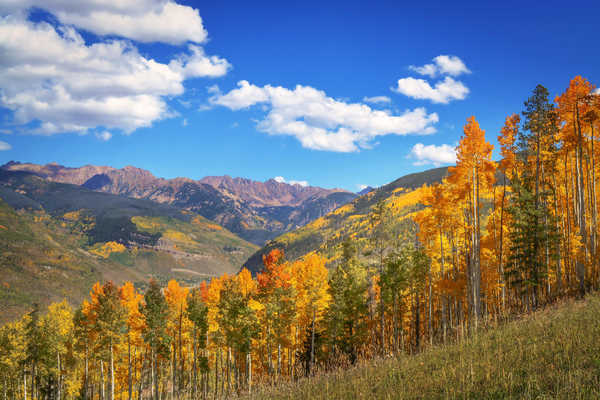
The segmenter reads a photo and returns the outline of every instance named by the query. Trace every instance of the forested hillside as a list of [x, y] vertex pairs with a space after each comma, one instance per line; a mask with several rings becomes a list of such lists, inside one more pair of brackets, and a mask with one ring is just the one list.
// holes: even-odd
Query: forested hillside
[[73, 304], [81, 301], [93, 283], [98, 280], [131, 281], [138, 287], [145, 287], [151, 277], [165, 283], [174, 277], [193, 286], [207, 278], [237, 271], [242, 263], [256, 248], [213, 222], [191, 212], [182, 212], [176, 208], [146, 200], [131, 199], [106, 193], [99, 193], [78, 186], [47, 181], [30, 173], [0, 171], [0, 306], [3, 310], [0, 320], [4, 322], [20, 315], [36, 302], [46, 306], [51, 302], [66, 298]]
[[447, 174], [448, 169], [443, 167], [407, 175], [377, 189], [373, 189], [349, 203], [306, 225], [291, 232], [282, 235], [269, 242], [262, 248], [250, 257], [243, 266], [255, 274], [263, 268], [262, 257], [274, 249], [283, 250], [289, 260], [295, 260], [311, 252], [317, 252], [327, 257], [330, 263], [340, 258], [342, 253], [342, 242], [349, 236], [362, 249], [366, 249], [372, 233], [372, 220], [377, 212], [384, 208], [390, 212], [393, 219], [391, 228], [397, 240], [410, 240], [414, 239], [415, 229], [411, 217], [415, 211], [422, 207], [419, 202], [422, 185], [429, 185], [441, 182]]
[[[346, 369], [371, 358], [400, 357], [421, 353], [432, 345], [468, 341], [490, 324], [528, 314], [559, 301], [583, 297], [600, 287], [600, 276], [597, 204], [599, 165], [600, 97], [591, 83], [577, 75], [561, 95], [552, 100], [547, 89], [538, 84], [517, 114], [508, 115], [502, 131], [486, 134], [474, 116], [466, 118], [454, 167], [430, 171], [427, 179], [411, 176], [366, 195], [299, 231], [287, 235], [291, 257], [275, 246], [262, 256], [263, 268], [253, 275], [247, 268], [234, 275], [225, 274], [190, 288], [171, 279], [165, 287], [154, 279], [141, 291], [128, 281], [121, 285], [108, 281], [94, 284], [87, 299], [74, 309], [65, 302], [51, 304], [47, 310], [36, 308], [0, 329], [0, 387], [13, 398], [56, 396], [60, 398], [128, 399], [226, 398], [254, 391], [257, 385], [274, 385], [322, 372]], [[461, 392], [455, 387], [448, 388], [448, 397], [476, 397], [480, 393], [494, 397], [516, 394], [549, 395], [561, 392], [530, 390], [536, 372], [530, 362], [520, 369], [507, 358], [506, 369], [483, 370], [479, 353], [485, 346], [468, 347], [471, 363], [455, 362], [461, 384], [479, 385], [491, 376], [505, 381], [508, 392]], [[597, 361], [575, 346], [580, 342], [597, 349], [590, 341], [564, 340], [570, 347], [547, 354], [542, 342], [529, 348], [543, 363], [553, 359], [558, 365], [535, 364], [537, 368], [560, 368], [575, 365], [574, 353], [584, 358], [584, 368], [574, 370], [587, 374], [577, 396], [596, 395]], [[578, 320], [575, 336], [595, 332], [593, 312]], [[131, 220], [149, 235], [162, 230], [161, 220]], [[420, 379], [436, 365], [421, 357], [418, 371], [401, 379]], [[493, 160], [490, 135], [498, 135], [500, 160]], [[577, 388], [571, 382], [578, 376], [566, 374], [564, 387]], [[519, 337], [525, 344], [533, 339], [523, 330]], [[526, 389], [512, 386], [515, 381], [528, 385]], [[372, 393], [382, 393], [379, 387], [371, 387]], [[495, 345], [501, 362], [504, 353]], [[518, 349], [522, 342], [510, 343]]]

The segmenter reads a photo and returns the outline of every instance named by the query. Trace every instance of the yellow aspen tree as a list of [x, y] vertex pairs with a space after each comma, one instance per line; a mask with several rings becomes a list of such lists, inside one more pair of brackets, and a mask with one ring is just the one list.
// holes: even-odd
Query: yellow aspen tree
[[331, 301], [331, 296], [329, 292], [328, 273], [325, 263], [325, 259], [315, 253], [311, 253], [302, 259], [295, 262], [291, 265], [291, 272], [294, 286], [296, 290], [296, 296], [297, 324], [296, 333], [301, 335], [302, 339], [302, 344], [307, 341], [309, 344], [309, 356], [305, 368], [309, 374], [314, 368], [315, 360], [315, 336], [320, 323], [324, 317]]
[[185, 312], [187, 308], [187, 300], [189, 289], [182, 287], [176, 280], [170, 280], [167, 285], [164, 291], [164, 296], [169, 308], [168, 328], [167, 331], [172, 338], [171, 377], [171, 396], [175, 399], [178, 390], [182, 388], [181, 382], [183, 378], [183, 348], [184, 342], [183, 340], [184, 330], [188, 331], [191, 327], [191, 323], [188, 319]]

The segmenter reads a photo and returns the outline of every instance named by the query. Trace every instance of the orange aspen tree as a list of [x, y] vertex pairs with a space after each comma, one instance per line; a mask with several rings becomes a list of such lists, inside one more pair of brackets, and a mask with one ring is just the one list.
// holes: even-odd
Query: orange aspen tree
[[[258, 297], [265, 308], [262, 313], [267, 331], [267, 352], [269, 367], [271, 375], [274, 371], [276, 380], [281, 375], [282, 347], [291, 345], [287, 339], [292, 327], [295, 314], [294, 291], [292, 284], [292, 277], [289, 270], [289, 265], [283, 261], [283, 253], [279, 250], [272, 250], [269, 254], [263, 257], [264, 267], [264, 271], [257, 275], [258, 291]], [[276, 369], [272, 367], [270, 345], [273, 340], [277, 348], [277, 360]]]
[[[447, 283], [448, 271], [446, 264], [446, 256], [448, 244], [448, 240], [446, 240], [446, 233], [450, 230], [452, 225], [457, 223], [453, 206], [452, 197], [452, 193], [445, 179], [439, 184], [422, 188], [422, 192], [421, 203], [428, 208], [423, 209], [414, 219], [419, 225], [419, 239], [421, 243], [425, 244], [425, 248], [432, 260], [440, 260], [432, 263], [435, 267], [435, 277], [430, 275], [430, 288], [434, 286], [441, 289], [438, 294], [440, 298], [442, 333], [444, 341], [446, 340], [447, 330], [447, 311], [448, 299], [446, 291], [448, 287]], [[432, 293], [430, 289], [430, 298]]]
[[481, 266], [480, 262], [481, 210], [481, 191], [489, 192], [495, 181], [495, 164], [491, 159], [493, 146], [485, 140], [485, 131], [479, 128], [479, 124], [474, 117], [469, 117], [464, 128], [464, 135], [461, 139], [457, 148], [457, 166], [449, 168], [449, 181], [455, 185], [460, 184], [469, 190], [467, 203], [470, 213], [470, 229], [471, 243], [469, 265], [469, 296], [474, 324], [475, 328], [482, 313], [481, 302]]
[[563, 94], [557, 97], [555, 101], [558, 105], [558, 112], [563, 125], [562, 139], [566, 142], [574, 144], [575, 152], [576, 174], [576, 218], [579, 229], [579, 235], [583, 244], [583, 250], [582, 259], [576, 260], [576, 268], [577, 278], [579, 282], [579, 295], [583, 296], [586, 290], [585, 277], [585, 267], [587, 259], [587, 255], [590, 251], [590, 242], [587, 236], [586, 211], [588, 207], [585, 194], [585, 180], [583, 163], [584, 161], [584, 149], [585, 143], [583, 122], [582, 118], [588, 110], [592, 92], [594, 88], [588, 81], [580, 76], [576, 76], [571, 81], [569, 86]]
[[[419, 229], [417, 234], [419, 242], [428, 256], [427, 280], [428, 282], [428, 332], [430, 343], [433, 339], [433, 284], [432, 263], [438, 252], [435, 244], [438, 230], [437, 228], [436, 207], [429, 206], [415, 216], [415, 221], [418, 225]], [[422, 187], [423, 196], [421, 200], [430, 205], [435, 202], [431, 187]]]

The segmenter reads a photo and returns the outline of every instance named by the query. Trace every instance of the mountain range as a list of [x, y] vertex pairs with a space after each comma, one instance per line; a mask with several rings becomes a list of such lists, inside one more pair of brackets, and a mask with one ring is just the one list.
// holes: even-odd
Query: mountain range
[[149, 171], [130, 166], [119, 169], [113, 167], [88, 165], [76, 168], [67, 167], [53, 163], [42, 165], [29, 163], [9, 162], [0, 168], [6, 171], [22, 171], [34, 174], [49, 181], [77, 185], [91, 190], [119, 195], [133, 198], [150, 200], [199, 214], [206, 218], [215, 222], [249, 242], [260, 245], [284, 233], [304, 225], [322, 216], [357, 197], [356, 194], [340, 189], [330, 189], [279, 182], [274, 179], [261, 182], [243, 178], [233, 178], [229, 176], [212, 176], [197, 180], [186, 178], [165, 179], [156, 177]]

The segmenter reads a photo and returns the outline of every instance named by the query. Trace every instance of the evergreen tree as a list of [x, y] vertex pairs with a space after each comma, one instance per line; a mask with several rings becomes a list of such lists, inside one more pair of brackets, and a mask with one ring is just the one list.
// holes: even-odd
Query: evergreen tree
[[535, 193], [532, 189], [534, 176], [525, 172], [520, 176], [514, 176], [512, 183], [512, 193], [511, 202], [507, 210], [511, 215], [511, 224], [509, 238], [512, 243], [508, 260], [505, 270], [507, 283], [513, 288], [530, 309], [535, 309], [538, 305], [540, 295], [539, 291], [547, 277], [546, 256], [540, 251], [545, 242], [554, 243], [554, 237], [553, 224], [546, 223], [547, 219], [552, 217], [548, 215], [548, 210], [538, 204], [536, 208]]
[[408, 286], [413, 299], [414, 315], [414, 322], [415, 330], [414, 334], [415, 342], [415, 348], [420, 349], [420, 339], [421, 335], [420, 330], [420, 309], [421, 297], [425, 289], [427, 279], [430, 260], [423, 248], [419, 247], [408, 247], [407, 251], [408, 255], [409, 268], [407, 273], [408, 279]]
[[329, 327], [328, 331], [333, 353], [340, 352], [348, 356], [351, 363], [356, 363], [358, 352], [367, 339], [367, 315], [368, 309], [366, 293], [368, 284], [366, 271], [359, 262], [356, 256], [356, 251], [350, 240], [346, 239], [343, 245], [343, 253], [342, 262], [336, 267], [331, 276], [329, 285], [332, 301], [328, 315]]
[[402, 319], [402, 297], [403, 293], [408, 287], [410, 262], [408, 249], [404, 247], [401, 251], [393, 253], [387, 256], [384, 263], [385, 267], [380, 278], [380, 283], [381, 291], [380, 296], [384, 299], [383, 304], [387, 305], [387, 309], [392, 316], [392, 324], [394, 351], [398, 352], [401, 345], [400, 341], [403, 336]]
[[[386, 205], [384, 201], [380, 200], [375, 205], [371, 214], [371, 245], [376, 258], [375, 265], [377, 269], [380, 281], [381, 288], [381, 280], [383, 276], [385, 267], [385, 257], [389, 243], [393, 235], [391, 228], [391, 223], [392, 219], [391, 210]], [[380, 296], [378, 305], [379, 317], [379, 329], [380, 351], [382, 355], [385, 353], [385, 326], [386, 296]]]
[[552, 191], [550, 179], [554, 172], [556, 148], [555, 137], [557, 127], [556, 122], [556, 111], [548, 99], [549, 93], [545, 87], [538, 85], [531, 96], [525, 103], [523, 130], [518, 135], [518, 152], [516, 162], [518, 172], [512, 176], [512, 194], [507, 212], [512, 215], [509, 237], [512, 244], [505, 272], [509, 285], [513, 285], [518, 294], [524, 299], [529, 308], [536, 309], [540, 296], [539, 289], [547, 279], [550, 263], [556, 253], [554, 219], [550, 208]]

